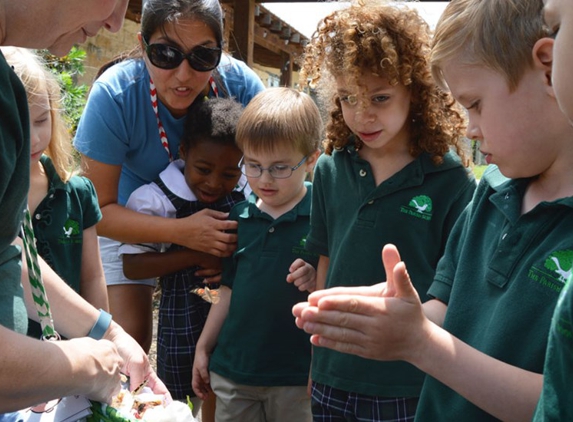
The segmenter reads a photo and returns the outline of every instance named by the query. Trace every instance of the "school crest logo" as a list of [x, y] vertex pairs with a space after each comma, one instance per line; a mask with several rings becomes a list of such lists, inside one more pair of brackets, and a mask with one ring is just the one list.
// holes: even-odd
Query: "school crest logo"
[[292, 249], [291, 251], [294, 255], [301, 256], [315, 256], [317, 255], [307, 250], [306, 249], [306, 242], [307, 238], [305, 234], [299, 241]]
[[546, 260], [544, 264], [545, 268], [553, 271], [556, 273], [558, 280], [564, 284], [572, 274], [573, 262], [573, 251], [569, 250], [564, 250], [560, 251], [557, 251], [551, 254]]
[[531, 267], [528, 275], [530, 279], [548, 288], [557, 292], [560, 292], [568, 279], [573, 274], [573, 250], [566, 249], [552, 252], [543, 262], [543, 267], [539, 268], [535, 265]]
[[68, 219], [62, 228], [62, 234], [59, 239], [60, 243], [62, 244], [77, 243], [81, 242], [81, 238], [77, 237], [80, 235], [80, 227], [78, 222], [72, 219]]
[[402, 206], [400, 211], [406, 214], [429, 221], [432, 217], [433, 205], [431, 198], [425, 195], [419, 195], [412, 198], [409, 202], [407, 206]]

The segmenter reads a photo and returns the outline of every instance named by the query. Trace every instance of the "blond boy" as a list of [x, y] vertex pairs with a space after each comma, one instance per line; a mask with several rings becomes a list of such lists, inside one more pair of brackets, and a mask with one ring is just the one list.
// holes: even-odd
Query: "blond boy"
[[229, 218], [238, 221], [238, 247], [232, 257], [224, 260], [219, 303], [212, 307], [197, 346], [193, 370], [193, 389], [201, 399], [212, 388], [217, 398], [215, 419], [219, 422], [285, 421], [311, 422], [310, 400], [306, 391], [311, 354], [308, 336], [294, 327], [289, 311], [295, 303], [306, 298], [315, 287], [318, 256], [307, 251], [305, 245], [309, 224], [312, 185], [305, 181], [318, 159], [322, 125], [319, 110], [309, 95], [287, 88], [272, 88], [259, 93], [246, 107], [237, 126], [237, 143], [244, 153], [241, 168], [253, 192], [249, 199], [236, 205], [231, 211]]

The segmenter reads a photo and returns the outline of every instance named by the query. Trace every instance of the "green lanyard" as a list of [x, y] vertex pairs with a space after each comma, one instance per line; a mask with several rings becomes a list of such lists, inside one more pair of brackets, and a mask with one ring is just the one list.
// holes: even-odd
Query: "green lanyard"
[[28, 207], [24, 212], [24, 218], [22, 224], [22, 231], [23, 241], [28, 269], [29, 279], [33, 298], [38, 314], [42, 330], [42, 340], [60, 340], [59, 334], [55, 330], [52, 316], [43, 281], [40, 268], [38, 261], [38, 255], [36, 247], [36, 243], [30, 213]]

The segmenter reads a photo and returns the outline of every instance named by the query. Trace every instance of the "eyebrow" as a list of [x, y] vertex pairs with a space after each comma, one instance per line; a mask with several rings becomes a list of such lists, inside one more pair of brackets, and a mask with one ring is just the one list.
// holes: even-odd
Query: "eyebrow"
[[468, 104], [468, 102], [470, 106], [473, 101], [472, 96], [466, 93], [463, 93], [457, 97], [452, 91], [451, 94], [458, 103], [463, 107], [467, 109], [467, 106], [463, 104]]
[[177, 48], [182, 51], [190, 51], [199, 46], [203, 47], [207, 47], [209, 43], [210, 44], [214, 44], [217, 45], [217, 41], [215, 40], [206, 40], [198, 44], [196, 44], [189, 49], [185, 50], [186, 48], [176, 41], [174, 40], [170, 37], [163, 35], [159, 37], [156, 41], [161, 41], [166, 42], [169, 46]]
[[[244, 155], [243, 162], [251, 162], [251, 164], [261, 165], [259, 160], [249, 157], [245, 156]], [[283, 164], [288, 165], [288, 159], [278, 159], [280, 160], [276, 160], [270, 163], [270, 167], [271, 166], [279, 164]]]
[[43, 117], [50, 114], [51, 113], [51, 109], [46, 109], [42, 107], [43, 109], [43, 111], [37, 115], [38, 118]]
[[[395, 86], [393, 85], [388, 84], [384, 85], [378, 86], [366, 92], [369, 96], [370, 95], [374, 93], [378, 93], [380, 91], [390, 90], [395, 88]], [[337, 90], [338, 94], [352, 94], [354, 93], [344, 88], [340, 88], [342, 89]]]

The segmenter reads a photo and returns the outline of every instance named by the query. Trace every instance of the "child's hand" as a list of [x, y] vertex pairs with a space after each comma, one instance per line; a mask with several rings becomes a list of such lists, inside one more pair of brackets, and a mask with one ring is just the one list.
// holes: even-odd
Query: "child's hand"
[[195, 275], [199, 277], [203, 277], [203, 283], [208, 285], [213, 284], [220, 283], [222, 279], [221, 275], [221, 270], [219, 269], [202, 269], [195, 272]]
[[303, 260], [299, 258], [294, 261], [291, 265], [289, 269], [289, 273], [287, 276], [286, 281], [293, 284], [301, 291], [305, 291], [313, 292], [316, 288], [316, 271], [314, 267]]
[[211, 392], [209, 372], [208, 370], [209, 360], [209, 356], [206, 352], [196, 348], [196, 350], [192, 372], [192, 387], [194, 392], [200, 399], [205, 400], [208, 396], [209, 392]]
[[202, 268], [195, 272], [195, 276], [204, 278], [204, 282], [208, 284], [215, 283], [220, 283], [221, 279], [222, 263], [221, 258], [208, 254], [203, 254], [204, 256], [200, 261], [199, 266]]
[[366, 287], [341, 287], [319, 291], [309, 296], [308, 302], [300, 303], [293, 307], [293, 314], [296, 318], [296, 325], [312, 335], [311, 342], [316, 346], [327, 347], [341, 352], [354, 354], [368, 359], [387, 360], [402, 360], [411, 361], [411, 358], [423, 354], [424, 340], [432, 339], [428, 332], [429, 321], [424, 315], [418, 294], [412, 285], [404, 264], [400, 260], [398, 252], [393, 245], [385, 245], [383, 252], [383, 260], [388, 278], [388, 282]]

